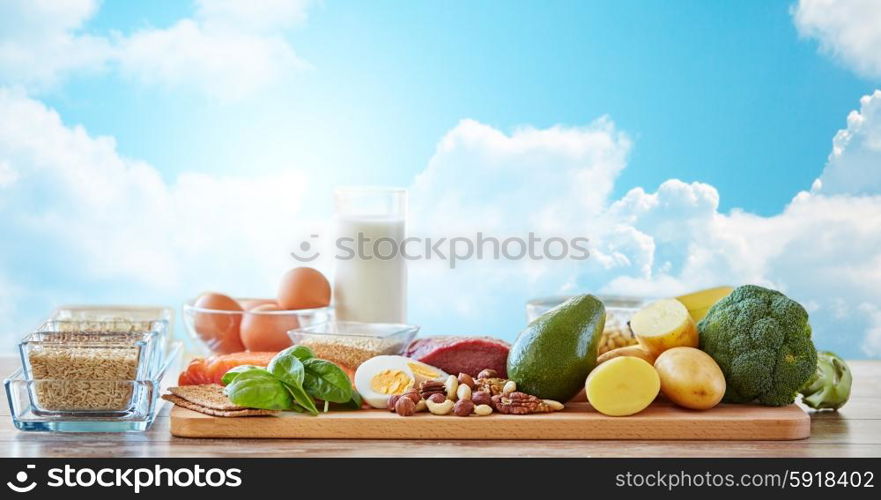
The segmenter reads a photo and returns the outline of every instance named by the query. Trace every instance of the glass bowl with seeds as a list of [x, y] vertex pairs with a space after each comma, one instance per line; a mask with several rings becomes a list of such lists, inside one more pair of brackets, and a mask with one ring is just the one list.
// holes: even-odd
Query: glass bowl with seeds
[[26, 336], [19, 344], [23, 376], [33, 382], [31, 398], [35, 412], [128, 412], [133, 404], [132, 380], [154, 378], [158, 372], [164, 356], [165, 321], [148, 322], [150, 325], [113, 322], [52, 320], [46, 322], [36, 331]]
[[[168, 346], [170, 325], [167, 320], [153, 320], [122, 318], [106, 319], [50, 319], [45, 321], [32, 333], [22, 341], [47, 344], [96, 345], [110, 344], [135, 345], [143, 344], [144, 352], [138, 376], [148, 377], [151, 371], [158, 370], [162, 361], [163, 353]], [[27, 373], [27, 363], [23, 356], [22, 361]]]
[[[70, 373], [64, 373], [61, 379], [32, 378], [25, 375], [23, 366], [4, 380], [12, 420], [16, 428], [23, 431], [82, 432], [130, 432], [148, 430], [155, 420], [160, 408], [159, 397], [166, 383], [162, 381], [166, 374], [175, 375], [179, 368], [182, 346], [181, 342], [170, 342], [162, 356], [161, 367], [148, 379], [109, 379], [110, 376], [124, 376], [131, 373], [131, 354], [113, 353], [108, 358], [120, 358], [115, 373], [99, 373], [100, 368], [80, 366], [76, 377], [101, 376], [97, 379], [72, 378]], [[94, 350], [91, 354], [107, 358], [104, 354]], [[59, 353], [40, 353], [52, 356]], [[97, 364], [101, 366], [107, 362], [102, 361]], [[55, 373], [50, 369], [45, 373]]]
[[383, 323], [369, 323], [346, 321], [330, 321], [292, 330], [288, 333], [294, 345], [303, 345], [308, 347], [314, 352], [316, 357], [333, 362], [353, 372], [366, 360], [379, 355], [399, 355], [418, 333], [419, 327], [414, 325]]
[[[630, 319], [636, 312], [652, 300], [646, 298], [611, 295], [598, 295], [597, 297], [605, 304], [606, 318], [604, 330], [598, 349], [598, 355], [616, 348], [636, 344], [637, 341], [629, 326]], [[558, 306], [574, 296], [554, 296], [535, 299], [528, 302], [526, 306], [527, 322], [530, 323], [543, 314]]]

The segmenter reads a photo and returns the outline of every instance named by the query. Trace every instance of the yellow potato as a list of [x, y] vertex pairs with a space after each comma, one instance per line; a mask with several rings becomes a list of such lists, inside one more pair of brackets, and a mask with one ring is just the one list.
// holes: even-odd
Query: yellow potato
[[589, 375], [585, 383], [585, 390], [588, 400], [594, 409], [606, 415], [613, 416], [625, 416], [637, 413], [649, 406], [659, 393], [660, 385], [659, 375], [651, 364], [640, 358], [628, 356], [621, 356], [610, 360], [596, 367]]
[[663, 299], [650, 304], [633, 315], [629, 324], [640, 345], [656, 356], [668, 349], [681, 346], [698, 347], [698, 334], [695, 323], [688, 310], [682, 303], [675, 299]]
[[597, 363], [598, 365], [615, 358], [623, 356], [627, 356], [636, 357], [644, 360], [651, 364], [655, 362], [656, 356], [650, 353], [643, 347], [639, 345], [630, 345], [632, 346], [621, 347], [613, 349], [602, 354], [597, 359]]
[[699, 349], [688, 347], [676, 347], [663, 352], [657, 359], [654, 366], [660, 376], [661, 390], [666, 397], [678, 405], [691, 409], [704, 410], [712, 408], [720, 402], [726, 390], [726, 384], [724, 376], [720, 368], [713, 358]]
[[694, 321], [697, 322], [705, 317], [710, 307], [723, 298], [730, 294], [735, 288], [728, 286], [722, 286], [711, 288], [676, 297], [688, 310]]

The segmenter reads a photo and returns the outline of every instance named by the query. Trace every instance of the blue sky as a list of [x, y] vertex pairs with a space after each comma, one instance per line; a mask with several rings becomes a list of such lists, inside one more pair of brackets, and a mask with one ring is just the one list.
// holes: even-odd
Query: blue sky
[[[24, 147], [15, 133], [0, 137], [0, 166], [35, 184], [6, 197], [5, 208], [31, 194], [38, 221], [4, 208], [0, 226], [17, 239], [0, 250], [0, 283], [10, 284], [3, 310], [12, 311], [0, 334], [11, 339], [50, 306], [59, 302], [137, 300], [175, 304], [207, 287], [258, 294], [286, 266], [284, 241], [305, 226], [320, 227], [330, 211], [332, 187], [343, 184], [381, 184], [413, 187], [416, 218], [442, 233], [457, 220], [427, 208], [456, 196], [459, 178], [481, 185], [456, 207], [464, 213], [507, 211], [511, 219], [492, 228], [513, 232], [542, 227], [532, 218], [537, 210], [563, 210], [568, 229], [588, 232], [597, 245], [596, 259], [588, 267], [477, 266], [454, 275], [437, 270], [416, 270], [415, 280], [439, 280], [443, 298], [428, 300], [411, 278], [411, 315], [429, 331], [481, 331], [511, 339], [522, 322], [522, 302], [535, 295], [580, 290], [661, 296], [720, 283], [758, 282], [784, 289], [809, 305], [818, 322], [831, 328], [846, 316], [852, 336], [822, 333], [827, 344], [853, 356], [881, 356], [881, 315], [878, 291], [826, 285], [836, 276], [874, 268], [873, 218], [878, 175], [876, 98], [860, 102], [881, 86], [878, 37], [859, 27], [878, 19], [877, 4], [856, 1], [847, 6], [791, 1], [440, 2], [272, 1], [263, 10], [235, 0], [128, 2], [71, 0], [69, 11], [12, 1], [0, 30], [0, 86], [28, 123], [56, 112], [58, 141]], [[159, 176], [154, 189], [141, 192], [122, 181], [143, 203], [108, 201], [104, 208], [70, 212], [80, 199], [50, 181], [42, 162], [71, 171], [107, 162], [92, 173], [112, 186], [142, 163]], [[167, 281], [139, 272], [134, 250], [103, 211], [136, 215], [136, 228], [159, 232], [157, 251], [143, 250]], [[193, 228], [165, 229], [186, 210], [198, 221], [247, 225], [248, 244], [220, 229], [196, 242], [182, 242]], [[564, 170], [586, 169], [596, 181], [597, 206], [583, 206]], [[823, 230], [825, 224], [842, 231], [857, 249], [845, 255], [836, 245], [809, 244], [808, 229]], [[542, 186], [506, 187], [536, 168], [550, 170]], [[81, 247], [56, 234], [74, 226], [95, 238], [95, 244]], [[504, 158], [509, 171], [484, 175], [479, 153]], [[488, 274], [481, 298], [460, 292], [470, 284], [466, 272]], [[570, 140], [591, 149], [599, 137], [612, 142], [584, 155], [553, 148]], [[854, 136], [841, 161], [829, 158], [838, 131]], [[116, 142], [97, 159], [86, 153], [101, 136]], [[237, 259], [239, 270], [211, 274], [211, 266]], [[822, 269], [788, 269], [793, 254]], [[530, 277], [515, 289], [501, 285], [523, 272]], [[78, 146], [70, 136], [78, 125], [87, 138]], [[72, 205], [51, 208], [55, 193]], [[681, 238], [668, 235], [669, 225], [681, 225]], [[170, 200], [148, 210], [150, 196]], [[60, 158], [36, 158], [50, 147]], [[841, 179], [868, 179], [855, 188]], [[850, 124], [851, 111], [866, 118]], [[289, 185], [272, 179], [290, 174]], [[452, 150], [438, 148], [446, 137]]]
[[[506, 131], [523, 123], [543, 128], [554, 124], [579, 125], [605, 113], [638, 141], [615, 194], [621, 194], [634, 185], [656, 186], [669, 177], [710, 182], [724, 192], [721, 209], [738, 207], [764, 214], [776, 213], [796, 191], [807, 188], [822, 168], [832, 137], [854, 105], [855, 97], [872, 91], [872, 84], [818, 55], [815, 42], [799, 39], [789, 13], [791, 2], [511, 2], [412, 2], [404, 9], [399, 2], [328, 1], [310, 10], [308, 22], [286, 34], [300, 56], [314, 66], [286, 86], [233, 103], [204, 99], [200, 94], [132, 86], [119, 76], [79, 78], [44, 99], [70, 123], [82, 123], [94, 134], [115, 136], [121, 153], [148, 161], [169, 177], [184, 168], [220, 172], [278, 168], [288, 162], [334, 166], [334, 177], [352, 183], [407, 184], [432, 153], [438, 137], [466, 116]], [[194, 12], [185, 2], [109, 2], [86, 25], [87, 31], [128, 33], [146, 26], [165, 27]], [[235, 142], [217, 140], [228, 133], [239, 136]], [[337, 138], [346, 137], [347, 148], [338, 148]]]

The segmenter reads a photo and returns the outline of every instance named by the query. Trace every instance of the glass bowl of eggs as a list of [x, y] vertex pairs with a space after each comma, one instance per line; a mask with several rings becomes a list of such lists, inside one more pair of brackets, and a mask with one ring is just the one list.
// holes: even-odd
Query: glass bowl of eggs
[[321, 273], [311, 268], [295, 268], [283, 275], [276, 298], [235, 298], [218, 292], [206, 292], [183, 304], [183, 317], [187, 332], [194, 340], [211, 354], [224, 354], [245, 351], [276, 352], [293, 345], [287, 331], [329, 321], [333, 317], [330, 305], [330, 285]]

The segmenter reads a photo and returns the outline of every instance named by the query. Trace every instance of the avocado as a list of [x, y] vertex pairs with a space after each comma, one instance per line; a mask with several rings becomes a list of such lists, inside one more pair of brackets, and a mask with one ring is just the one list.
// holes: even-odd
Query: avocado
[[569, 400], [581, 390], [589, 373], [596, 365], [597, 349], [605, 325], [605, 309], [603, 303], [593, 295], [581, 295], [572, 298], [537, 318], [520, 333], [511, 348], [507, 362], [508, 377], [517, 383], [517, 390], [543, 398], [564, 402]]

